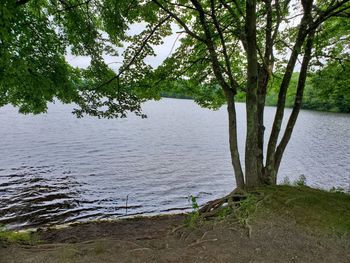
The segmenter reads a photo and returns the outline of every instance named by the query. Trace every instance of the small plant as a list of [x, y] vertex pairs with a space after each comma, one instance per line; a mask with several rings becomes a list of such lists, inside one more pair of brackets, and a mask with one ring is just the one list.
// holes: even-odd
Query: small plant
[[231, 214], [232, 214], [233, 210], [230, 206], [226, 206], [224, 207], [219, 211], [217, 215], [218, 219], [222, 220], [224, 219]]
[[186, 224], [190, 227], [194, 227], [200, 222], [200, 218], [199, 207], [196, 197], [192, 195], [191, 194], [188, 198], [189, 203], [190, 202], [193, 209], [193, 210], [189, 215], [186, 221]]
[[306, 179], [305, 175], [301, 174], [303, 175], [300, 175], [298, 179], [296, 181], [295, 180], [293, 184], [296, 186], [302, 187], [300, 186], [306, 186]]
[[235, 214], [241, 224], [245, 226], [246, 225], [249, 218], [255, 211], [257, 200], [256, 196], [252, 195], [253, 194], [248, 194], [246, 198], [242, 202], [241, 200], [240, 207], [236, 210]]
[[332, 187], [329, 191], [332, 193], [345, 193], [345, 189], [341, 187]]
[[196, 197], [192, 195], [191, 194], [188, 198], [189, 202], [191, 202], [191, 205], [194, 210], [197, 211], [199, 210], [199, 207]]

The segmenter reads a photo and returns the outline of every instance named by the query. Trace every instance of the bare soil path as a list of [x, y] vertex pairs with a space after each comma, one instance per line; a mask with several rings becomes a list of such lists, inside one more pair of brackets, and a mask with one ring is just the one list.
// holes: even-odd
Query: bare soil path
[[[327, 235], [314, 232], [308, 232], [288, 220], [266, 218], [262, 220], [252, 222], [251, 229], [243, 227], [233, 218], [229, 217], [223, 220], [214, 220], [206, 222], [197, 228], [181, 227], [184, 223], [185, 215], [176, 215], [158, 217], [123, 220], [112, 222], [95, 222], [83, 224], [79, 224], [65, 228], [40, 232], [38, 234], [43, 243], [32, 246], [13, 244], [0, 248], [0, 263], [16, 262], [20, 263], [31, 262], [53, 263], [58, 262], [80, 262], [84, 263], [93, 262], [338, 262], [350, 262], [350, 238], [346, 236]], [[252, 233], [249, 238], [249, 229]]]

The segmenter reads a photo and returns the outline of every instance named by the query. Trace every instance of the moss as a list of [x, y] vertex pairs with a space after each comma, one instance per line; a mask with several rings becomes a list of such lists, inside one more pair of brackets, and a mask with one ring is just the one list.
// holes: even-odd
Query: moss
[[276, 186], [259, 189], [266, 197], [263, 202], [263, 213], [267, 212], [277, 216], [287, 216], [292, 219], [300, 225], [329, 232], [334, 232], [340, 234], [350, 234], [350, 195], [339, 192], [329, 192], [322, 190], [310, 188], [306, 186], [301, 186], [295, 187], [284, 185]]

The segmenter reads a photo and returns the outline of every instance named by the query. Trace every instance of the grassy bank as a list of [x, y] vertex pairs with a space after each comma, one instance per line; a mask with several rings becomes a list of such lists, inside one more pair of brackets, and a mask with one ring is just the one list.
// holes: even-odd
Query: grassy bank
[[282, 185], [275, 187], [269, 187], [259, 190], [266, 196], [262, 204], [263, 208], [258, 212], [264, 215], [272, 215], [288, 218], [295, 221], [297, 225], [317, 230], [336, 233], [339, 234], [350, 234], [350, 195], [339, 191], [328, 192], [323, 190], [315, 189], [305, 186], [292, 186]]

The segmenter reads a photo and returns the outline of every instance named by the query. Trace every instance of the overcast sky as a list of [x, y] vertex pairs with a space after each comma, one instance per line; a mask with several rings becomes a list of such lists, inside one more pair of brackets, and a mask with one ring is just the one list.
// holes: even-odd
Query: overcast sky
[[[174, 32], [171, 36], [165, 37], [163, 45], [155, 46], [154, 49], [156, 53], [156, 57], [147, 57], [145, 61], [154, 68], [158, 66], [179, 46], [180, 42], [179, 40], [180, 38], [176, 32], [180, 31], [180, 29], [177, 25], [173, 24], [172, 27]], [[302, 11], [300, 5], [296, 0], [292, 0], [291, 9], [292, 9], [290, 17], [295, 17], [289, 21], [287, 25], [284, 21], [281, 25], [281, 29], [284, 29], [288, 27], [293, 27], [300, 23], [301, 16], [295, 16]], [[88, 67], [90, 63], [90, 58], [85, 56], [74, 56], [69, 53], [66, 57], [68, 62], [73, 66], [84, 68]], [[109, 56], [105, 55], [104, 58], [109, 67], [117, 72], [123, 60], [121, 56], [117, 57]], [[133, 35], [141, 33], [145, 28], [146, 23], [137, 23], [130, 26], [130, 28], [127, 32], [128, 35]], [[300, 71], [300, 63], [296, 63], [295, 71]], [[287, 52], [287, 56], [291, 55], [289, 49]], [[122, 54], [123, 49], [119, 49], [119, 53]]]
[[[164, 38], [164, 43], [154, 48], [156, 52], [157, 56], [155, 57], [147, 57], [145, 62], [155, 68], [161, 64], [171, 53], [173, 51], [178, 47], [180, 43], [178, 37], [178, 33], [175, 33], [180, 29], [175, 25], [172, 26], [174, 33], [170, 36]], [[90, 58], [86, 56], [73, 56], [69, 51], [66, 58], [69, 63], [73, 66], [84, 68], [88, 67], [90, 63]], [[120, 67], [120, 63], [123, 60], [121, 56], [117, 57], [111, 56], [104, 56], [105, 61], [110, 67], [116, 71]], [[133, 35], [141, 33], [144, 28], [145, 28], [145, 24], [141, 23], [137, 23], [130, 26], [130, 28], [127, 32], [128, 35]], [[118, 49], [120, 55], [124, 49]]]

